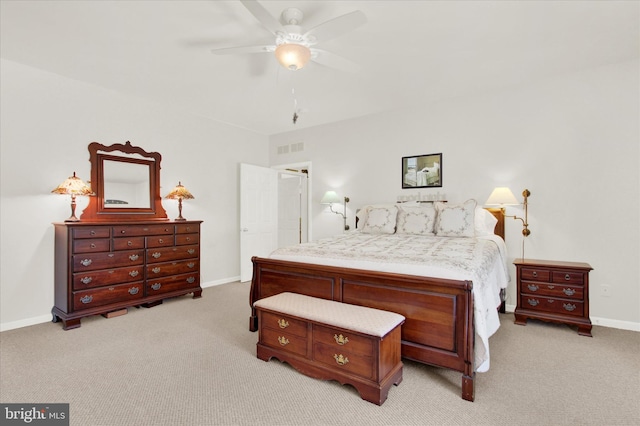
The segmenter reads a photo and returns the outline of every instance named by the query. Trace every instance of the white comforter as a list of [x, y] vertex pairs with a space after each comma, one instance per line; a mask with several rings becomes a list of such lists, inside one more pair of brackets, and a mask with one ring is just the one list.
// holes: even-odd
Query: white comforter
[[271, 254], [270, 258], [292, 261], [406, 274], [461, 280], [471, 280], [473, 284], [475, 330], [476, 334], [475, 349], [475, 365], [478, 372], [488, 371], [490, 364], [488, 338], [496, 332], [500, 324], [496, 308], [500, 303], [500, 289], [507, 287], [509, 280], [506, 257], [506, 248], [503, 240], [495, 235], [472, 238], [465, 238], [426, 236], [402, 234], [367, 234], [356, 230], [333, 237], [316, 241], [278, 249]]

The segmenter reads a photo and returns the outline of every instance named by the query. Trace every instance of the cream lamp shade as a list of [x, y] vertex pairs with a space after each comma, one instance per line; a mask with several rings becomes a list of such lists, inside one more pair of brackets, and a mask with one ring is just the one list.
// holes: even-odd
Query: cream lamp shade
[[284, 43], [276, 47], [274, 54], [279, 63], [285, 68], [294, 71], [303, 68], [311, 58], [311, 52], [309, 48], [301, 44], [289, 43]]
[[327, 191], [322, 198], [320, 202], [322, 204], [328, 204], [341, 203], [343, 200], [339, 197], [335, 191]]
[[490, 196], [486, 201], [485, 205], [495, 205], [503, 207], [509, 205], [518, 205], [520, 204], [512, 192], [508, 187], [496, 187], [492, 192]]

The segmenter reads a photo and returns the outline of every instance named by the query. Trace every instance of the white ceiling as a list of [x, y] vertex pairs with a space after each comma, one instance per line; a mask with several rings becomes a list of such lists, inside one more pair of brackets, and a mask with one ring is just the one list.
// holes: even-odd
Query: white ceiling
[[[356, 61], [362, 69], [357, 73], [342, 72], [313, 63], [296, 72], [283, 69], [269, 53], [228, 56], [210, 54], [212, 48], [273, 43], [272, 35], [238, 1], [55, 1], [0, 1], [0, 57], [160, 103], [167, 103], [192, 113], [267, 135], [333, 122], [378, 112], [406, 108], [448, 98], [469, 95], [526, 83], [581, 69], [639, 58], [639, 2], [635, 1], [325, 1], [261, 1], [262, 5], [278, 18], [284, 8], [296, 6], [306, 14], [302, 26], [307, 29], [342, 14], [361, 9], [369, 19], [365, 25], [345, 35], [317, 46]], [[293, 87], [302, 112], [297, 125], [292, 123], [294, 106]]]

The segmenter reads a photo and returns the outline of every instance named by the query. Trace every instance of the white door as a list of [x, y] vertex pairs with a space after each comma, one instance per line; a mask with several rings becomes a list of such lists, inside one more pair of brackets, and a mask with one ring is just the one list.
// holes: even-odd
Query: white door
[[252, 279], [252, 267], [251, 256], [258, 256], [265, 257], [277, 248], [278, 230], [278, 170], [246, 164], [241, 164], [240, 173], [241, 186], [240, 184], [241, 199], [240, 208], [241, 212], [240, 225], [240, 280], [244, 282]]
[[286, 171], [279, 172], [278, 189], [278, 247], [283, 247], [297, 244], [307, 241], [307, 228], [306, 224], [307, 220], [307, 174], [305, 173]]

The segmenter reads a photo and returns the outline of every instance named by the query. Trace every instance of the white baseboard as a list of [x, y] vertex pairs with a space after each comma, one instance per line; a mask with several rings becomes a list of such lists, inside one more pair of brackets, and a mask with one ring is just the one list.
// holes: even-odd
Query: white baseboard
[[[623, 321], [591, 316], [590, 318], [593, 325], [626, 330], [640, 332], [640, 323], [636, 323], [628, 321]], [[512, 313], [515, 311], [516, 305], [506, 305], [505, 307], [506, 311]]]

